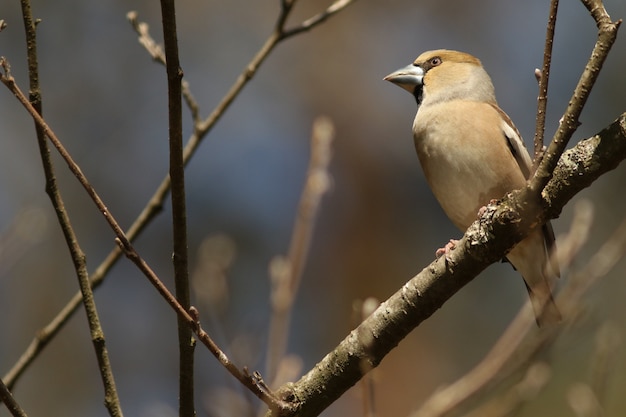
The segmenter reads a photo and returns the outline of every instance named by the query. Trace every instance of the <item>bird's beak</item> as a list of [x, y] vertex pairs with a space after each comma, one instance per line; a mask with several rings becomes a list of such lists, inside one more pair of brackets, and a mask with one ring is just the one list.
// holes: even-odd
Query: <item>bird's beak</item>
[[422, 68], [416, 65], [411, 64], [394, 72], [384, 77], [384, 80], [389, 81], [395, 84], [413, 94], [417, 86], [421, 86], [423, 83], [424, 72]]

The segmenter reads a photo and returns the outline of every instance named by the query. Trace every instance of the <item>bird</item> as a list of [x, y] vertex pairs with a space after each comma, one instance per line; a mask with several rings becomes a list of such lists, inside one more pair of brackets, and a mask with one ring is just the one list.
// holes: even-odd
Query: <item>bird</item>
[[[426, 179], [434, 195], [448, 217], [463, 232], [476, 220], [478, 212], [493, 200], [500, 199], [508, 193], [524, 187], [532, 172], [532, 161], [519, 132], [507, 114], [498, 106], [492, 81], [479, 59], [468, 53], [452, 50], [440, 49], [425, 52], [418, 56], [413, 63], [388, 75], [383, 78], [414, 95], [418, 107], [412, 128], [416, 151]], [[534, 230], [506, 254], [506, 259], [523, 277], [539, 327], [561, 322], [561, 315], [552, 295], [551, 284], [559, 274], [558, 265], [548, 257], [555, 247], [554, 233], [549, 222]], [[455, 241], [451, 240], [447, 247], [437, 250], [437, 257], [454, 249]]]

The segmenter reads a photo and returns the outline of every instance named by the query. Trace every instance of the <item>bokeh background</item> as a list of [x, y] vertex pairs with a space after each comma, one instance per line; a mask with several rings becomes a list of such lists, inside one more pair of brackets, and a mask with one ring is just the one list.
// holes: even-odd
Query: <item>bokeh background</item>
[[[191, 264], [196, 266], [202, 241], [220, 236], [234, 245], [234, 258], [219, 306], [196, 295], [206, 328], [239, 365], [263, 371], [269, 314], [268, 261], [287, 250], [293, 220], [307, 165], [311, 124], [319, 114], [332, 117], [337, 131], [332, 164], [333, 188], [323, 201], [292, 324], [288, 350], [299, 357], [307, 371], [354, 327], [353, 304], [368, 297], [386, 298], [433, 259], [435, 249], [460, 234], [445, 217], [427, 187], [414, 152], [410, 129], [416, 108], [412, 97], [381, 78], [413, 60], [421, 51], [439, 48], [461, 49], [479, 57], [492, 77], [501, 104], [530, 144], [533, 135], [537, 88], [533, 70], [541, 66], [548, 1], [359, 1], [320, 26], [280, 45], [211, 133], [187, 167]], [[159, 42], [161, 37], [159, 4], [154, 1], [33, 1], [34, 15], [42, 20], [38, 30], [40, 70], [45, 116], [121, 224], [128, 227], [167, 172], [166, 78], [164, 68], [150, 61], [124, 16], [135, 9]], [[0, 375], [9, 370], [33, 337], [77, 291], [77, 280], [46, 194], [32, 121], [4, 87], [0, 100]], [[377, 409], [382, 416], [405, 416], [439, 386], [457, 379], [481, 359], [527, 297], [522, 280], [507, 264], [491, 266], [395, 349], [375, 372]], [[175, 317], [144, 277], [124, 259], [95, 293], [125, 414], [147, 416], [175, 415], [177, 396], [177, 353]], [[181, 63], [204, 117], [210, 112], [273, 29], [279, 2], [275, 0], [181, 1], [177, 4]], [[20, 380], [13, 394], [31, 416], [105, 416], [101, 385], [83, 311], [79, 310]], [[621, 262], [585, 299], [587, 318], [566, 333], [547, 356], [554, 363], [552, 381], [520, 415], [572, 415], [565, 398], [573, 383], [588, 380], [595, 335], [602, 322], [610, 321], [621, 338], [626, 324], [626, 262]], [[562, 2], [557, 23], [546, 135], [551, 136], [595, 41], [596, 26], [579, 2]], [[620, 36], [581, 118], [575, 139], [585, 138], [607, 125], [626, 109], [626, 49]], [[62, 162], [56, 158], [60, 187], [92, 271], [113, 247], [113, 235]], [[626, 215], [625, 166], [621, 166], [575, 198], [591, 200], [596, 208], [592, 235], [575, 265], [583, 265]], [[240, 415], [227, 391], [241, 392], [234, 381], [201, 346], [197, 351], [197, 394], [199, 415], [223, 416]], [[137, 241], [138, 250], [168, 284], [172, 286], [170, 210], [168, 206]], [[0, 17], [10, 25], [0, 35], [0, 54], [9, 58], [17, 82], [27, 90], [25, 47], [18, 1], [0, 0]], [[608, 416], [626, 413], [626, 348], [614, 358], [605, 405]], [[361, 415], [361, 391], [354, 388], [325, 412], [325, 416]], [[330, 2], [301, 0], [289, 21], [295, 24], [326, 7]], [[626, 17], [626, 2], [606, 0], [606, 6], [613, 19]], [[567, 231], [574, 201], [554, 223], [557, 234]], [[186, 112], [186, 138], [192, 126]]]

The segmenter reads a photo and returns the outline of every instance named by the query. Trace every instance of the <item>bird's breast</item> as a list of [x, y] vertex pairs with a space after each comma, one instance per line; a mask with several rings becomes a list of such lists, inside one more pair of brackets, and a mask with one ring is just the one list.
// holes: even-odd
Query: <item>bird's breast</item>
[[[453, 106], [440, 105], [429, 108], [420, 108], [415, 120], [413, 128], [416, 150], [426, 178], [435, 196], [450, 219], [459, 229], [464, 230], [475, 220], [478, 209], [486, 204], [492, 199], [501, 198], [506, 193], [524, 185], [525, 180], [518, 166], [508, 148], [506, 140], [500, 126], [497, 112], [488, 113], [491, 106], [483, 103], [469, 103], [469, 105]], [[488, 117], [477, 118], [471, 116], [486, 111]]]

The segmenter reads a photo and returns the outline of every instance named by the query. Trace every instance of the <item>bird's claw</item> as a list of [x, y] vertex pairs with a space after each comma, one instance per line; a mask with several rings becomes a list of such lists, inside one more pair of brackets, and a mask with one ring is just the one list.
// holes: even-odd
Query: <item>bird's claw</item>
[[437, 249], [436, 252], [436, 257], [438, 258], [444, 255], [446, 256], [446, 259], [451, 251], [455, 249], [459, 241], [454, 239], [450, 239], [450, 241], [442, 248]]
[[[480, 218], [484, 215], [487, 210], [487, 205], [479, 208], [478, 213], [478, 218]], [[488, 205], [492, 205], [497, 203], [499, 201], [496, 199], [491, 199], [488, 204]]]

